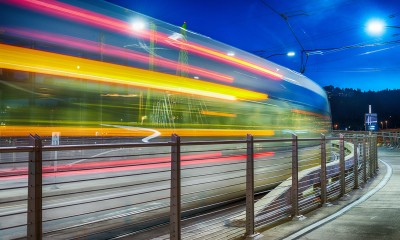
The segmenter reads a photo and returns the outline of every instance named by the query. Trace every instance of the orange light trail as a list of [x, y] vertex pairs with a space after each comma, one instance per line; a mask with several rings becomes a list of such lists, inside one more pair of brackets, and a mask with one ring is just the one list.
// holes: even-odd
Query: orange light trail
[[148, 88], [165, 91], [180, 93], [220, 99], [232, 101], [237, 100], [266, 100], [269, 96], [266, 94], [235, 87], [193, 79], [185, 77], [162, 73], [97, 61], [36, 50], [2, 44], [0, 44], [0, 68], [48, 74], [59, 76], [77, 78], [114, 84], [129, 85], [144, 88]]
[[300, 114], [309, 115], [318, 117], [326, 119], [329, 119], [329, 116], [324, 115], [316, 113], [303, 110], [296, 109], [292, 109], [292, 112]]
[[201, 111], [201, 114], [208, 115], [217, 116], [230, 117], [234, 117], [238, 116], [236, 114], [228, 113], [219, 112], [209, 111], [203, 111], [205, 110]]
[[[8, 3], [16, 5], [57, 16], [67, 18], [76, 21], [112, 30], [113, 31], [129, 35], [133, 35], [150, 41], [151, 35], [149, 30], [134, 31], [131, 26], [131, 25], [126, 22], [84, 9], [52, 0], [47, 0], [46, 2], [35, 0], [11, 0], [6, 3]], [[224, 53], [193, 43], [174, 40], [164, 33], [156, 32], [156, 38], [162, 41], [159, 42], [169, 46], [173, 46], [179, 49], [183, 48], [188, 51], [199, 55], [204, 56], [230, 64], [276, 80], [281, 80], [283, 75], [274, 71], [261, 66], [233, 56], [229, 56]]]
[[[48, 136], [52, 136], [52, 132], [60, 132], [62, 137], [74, 137], [78, 136], [87, 137], [99, 136], [106, 137], [122, 136], [139, 137], [148, 137], [150, 132], [142, 130], [133, 131], [128, 129], [105, 127], [83, 127], [75, 126], [71, 127], [63, 126], [58, 127], [50, 126], [46, 127], [46, 126], [41, 127], [37, 126], [0, 126], [0, 134], [4, 137], [23, 136], [27, 136], [30, 134], [37, 134], [42, 137]], [[161, 129], [155, 128], [155, 130], [161, 133], [161, 136], [170, 136], [175, 133], [181, 136], [192, 136], [209, 137], [222, 136], [235, 137], [246, 136], [246, 134], [251, 134], [255, 136], [274, 136], [274, 130], [264, 130], [220, 129]]]

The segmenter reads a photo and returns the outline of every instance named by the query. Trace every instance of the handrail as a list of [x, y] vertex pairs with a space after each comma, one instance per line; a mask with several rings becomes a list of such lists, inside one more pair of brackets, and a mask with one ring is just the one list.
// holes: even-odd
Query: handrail
[[[160, 195], [160, 201], [170, 200], [169, 208], [171, 239], [180, 239], [183, 233], [181, 221], [188, 210], [184, 204], [191, 204], [195, 201], [190, 198], [191, 194], [204, 195], [204, 199], [208, 199], [207, 191], [215, 191], [220, 196], [225, 195], [228, 188], [234, 188], [236, 179], [244, 175], [246, 195], [241, 197], [236, 189], [232, 199], [246, 198], [246, 217], [244, 221], [246, 237], [254, 237], [259, 226], [263, 224], [269, 224], [268, 217], [278, 215], [283, 217], [288, 211], [292, 217], [298, 218], [305, 209], [315, 205], [315, 200], [307, 196], [311, 193], [318, 197], [321, 206], [333, 199], [342, 196], [349, 191], [349, 187], [358, 188], [358, 177], [362, 178], [360, 185], [375, 175], [378, 168], [376, 151], [377, 135], [346, 134], [346, 135], [317, 138], [300, 138], [295, 135], [290, 138], [268, 139], [255, 139], [249, 134], [245, 140], [183, 141], [175, 134], [170, 141], [149, 143], [112, 143], [48, 146], [42, 146], [42, 141], [39, 136], [33, 137], [32, 146], [0, 147], [0, 153], [7, 153], [0, 156], [0, 167], [10, 165], [10, 169], [0, 168], [0, 179], [5, 178], [13, 184], [12, 179], [21, 179], [21, 176], [29, 175], [28, 195], [24, 198], [28, 199], [27, 237], [31, 239], [41, 239], [44, 234], [57, 233], [58, 229], [50, 229], [43, 234], [42, 211], [56, 211], [63, 205], [59, 204], [42, 208], [42, 197], [62, 198], [70, 193], [67, 189], [57, 189], [57, 184], [61, 185], [70, 184], [79, 187], [92, 179], [56, 180], [57, 174], [94, 174], [104, 169], [108, 172], [114, 169], [139, 169], [117, 175], [95, 177], [95, 181], [106, 181], [118, 183], [123, 179], [136, 179], [121, 186], [111, 184], [101, 188], [109, 190], [127, 188], [128, 194], [121, 190], [105, 199], [99, 200], [95, 193], [95, 185], [79, 190], [75, 190], [74, 194], [82, 194], [93, 195], [92, 199], [75, 201], [74, 206], [93, 204], [100, 201], [109, 201], [123, 197], [135, 196], [139, 203], [144, 204], [151, 201], [146, 198], [140, 199], [141, 192], [132, 192], [140, 186], [148, 184], [150, 188], [146, 194], [154, 194], [160, 191], [170, 191], [169, 195]], [[267, 194], [265, 198], [273, 197], [273, 200], [257, 201], [258, 206], [254, 206], [254, 195], [259, 187], [255, 182], [284, 175], [281, 169], [285, 163], [289, 168], [290, 175], [288, 181], [277, 187], [277, 191], [268, 190], [271, 194], [280, 193], [274, 197]], [[76, 157], [58, 160], [67, 162], [67, 164], [57, 166], [57, 152], [70, 152], [75, 155], [81, 150], [102, 149], [102, 151], [96, 151], [93, 158], [105, 156], [114, 160], [107, 162], [91, 162], [84, 158]], [[5, 201], [0, 201], [0, 210], [3, 204], [11, 204], [25, 197], [14, 194], [23, 194], [23, 187], [10, 187], [0, 189], [12, 193]], [[209, 145], [213, 146], [243, 144], [242, 147], [224, 148], [231, 154], [222, 154], [222, 151], [195, 147]], [[190, 176], [203, 168], [210, 169], [202, 172], [194, 183], [181, 185], [181, 181], [190, 181]], [[25, 213], [19, 209], [7, 212], [0, 211], [0, 218], [7, 216], [18, 216]], [[30, 161], [16, 160], [14, 154], [6, 154], [28, 152]], [[167, 153], [168, 157], [157, 155], [158, 147], [170, 147], [171, 151]], [[338, 150], [338, 160], [332, 162], [328, 159], [334, 149]], [[50, 187], [58, 190], [49, 196], [42, 196], [43, 191]], [[275, 159], [272, 154], [277, 145], [268, 143], [283, 143]], [[117, 154], [125, 148], [135, 150], [125, 156]], [[181, 146], [193, 146], [192, 151], [182, 152]], [[26, 164], [28, 168], [15, 168], [16, 164]], [[163, 180], [157, 178], [168, 173], [172, 175]], [[291, 189], [290, 197], [285, 195], [284, 189]], [[182, 193], [182, 189], [190, 187], [194, 190]], [[120, 207], [111, 205], [109, 209], [117, 211]], [[88, 213], [98, 213], [102, 211], [95, 208]], [[160, 211], [166, 206], [157, 206], [154, 211]], [[4, 156], [13, 156], [13, 160], [4, 160]], [[225, 179], [229, 185], [217, 185]], [[72, 231], [77, 225], [63, 228]], [[54, 177], [54, 184], [48, 181], [49, 176]], [[224, 174], [218, 169], [229, 167]], [[203, 184], [208, 186], [206, 190], [198, 188]], [[310, 143], [305, 147], [300, 145], [299, 142]], [[325, 184], [320, 183], [324, 179], [330, 181]], [[120, 157], [129, 159], [120, 162]], [[85, 216], [84, 212], [75, 216]], [[73, 205], [64, 203], [64, 207]], [[185, 172], [191, 174], [181, 176]], [[167, 181], [171, 186], [164, 185]], [[202, 209], [197, 205], [195, 209]], [[57, 217], [61, 221], [64, 217]], [[267, 205], [261, 206], [264, 201]], [[275, 209], [274, 205], [281, 206]], [[349, 186], [349, 181], [354, 183]], [[286, 199], [291, 199], [288, 204]], [[150, 150], [143, 152], [145, 148]], [[223, 201], [229, 202], [229, 198]], [[7, 227], [2, 230], [13, 228]], [[46, 223], [52, 221], [47, 219]]]

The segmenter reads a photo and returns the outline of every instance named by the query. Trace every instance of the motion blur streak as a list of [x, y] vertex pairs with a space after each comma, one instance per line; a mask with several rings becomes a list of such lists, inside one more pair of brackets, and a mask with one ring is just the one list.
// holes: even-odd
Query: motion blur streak
[[[19, 0], [21, 1], [12, 0], [7, 3], [10, 3], [42, 12], [46, 12], [59, 17], [63, 17], [88, 24], [98, 26], [115, 31], [130, 35], [134, 35], [141, 38], [150, 39], [152, 34], [147, 30], [134, 31], [130, 25], [126, 22], [73, 6], [66, 4], [50, 0], [45, 2], [33, 0]], [[229, 56], [224, 53], [193, 43], [185, 42], [178, 40], [173, 40], [167, 35], [158, 32], [156, 34], [156, 38], [162, 40], [159, 42], [174, 46], [176, 44], [179, 49], [183, 48], [187, 51], [227, 63], [271, 78], [277, 80], [283, 79], [283, 75], [259, 65], [231, 56]]]
[[[39, 31], [28, 30], [14, 29], [5, 29], [5, 31], [24, 38], [30, 38], [34, 39], [62, 45], [96, 53], [99, 51], [98, 43], [92, 41], [71, 37], [69, 36], [53, 34]], [[132, 50], [124, 48], [120, 48], [105, 44], [102, 44], [102, 52], [111, 56], [120, 57], [127, 59], [134, 59], [143, 63], [148, 63], [150, 58], [149, 56], [142, 53], [136, 52]], [[198, 74], [196, 75], [207, 77], [216, 80], [224, 82], [233, 82], [233, 77], [225, 75], [215, 72], [193, 66], [187, 65], [186, 67], [189, 73]], [[174, 70], [177, 69], [180, 63], [154, 56], [154, 62], [156, 65]]]
[[[109, 161], [95, 162], [71, 165], [62, 165], [57, 167], [57, 172], [54, 172], [54, 166], [43, 167], [43, 177], [63, 176], [67, 176], [104, 173], [111, 172], [133, 171], [160, 168], [171, 168], [171, 162], [170, 164], [171, 157], [163, 157], [143, 159], [138, 160], [134, 159], [129, 160]], [[187, 166], [205, 164], [209, 164], [225, 162], [242, 161], [246, 159], [247, 155], [222, 156], [222, 152], [218, 152], [214, 153], [201, 154], [187, 155], [181, 155], [181, 166]], [[0, 180], [10, 180], [27, 178], [27, 169], [19, 169], [0, 172]], [[254, 155], [254, 158], [267, 157], [274, 156], [275, 152], [262, 152]], [[130, 164], [134, 164], [136, 165], [126, 166]]]
[[219, 112], [209, 111], [201, 111], [201, 114], [208, 115], [217, 116], [230, 117], [234, 117], [238, 116], [236, 114], [228, 113]]
[[265, 68], [256, 64], [251, 63], [241, 59], [235, 58], [234, 56], [230, 56], [224, 53], [221, 53], [211, 49], [192, 43], [188, 43], [179, 41], [179, 45], [183, 46], [183, 48], [204, 56], [208, 56], [212, 58], [223, 62], [232, 64], [238, 67], [244, 68], [245, 69], [271, 78], [275, 80], [279, 80], [283, 78], [283, 75], [273, 71]]
[[325, 119], [329, 119], [329, 116], [325, 116], [321, 114], [318, 114], [313, 112], [302, 110], [296, 109], [292, 109], [292, 112], [300, 114], [309, 115], [310, 115], [323, 118]]
[[[1, 135], [5, 137], [10, 136], [26, 136], [27, 131], [38, 134], [40, 136], [52, 136], [52, 132], [58, 131], [61, 132], [63, 137], [78, 137], [82, 136], [86, 137], [93, 136], [105, 136], [109, 137], [118, 136], [126, 136], [145, 137], [149, 135], [148, 131], [143, 131], [139, 130], [133, 131], [130, 129], [113, 128], [103, 127], [68, 127], [64, 126], [50, 127], [24, 126], [0, 126]], [[250, 129], [246, 130], [224, 129], [172, 129], [156, 128], [155, 130], [161, 133], [161, 136], [169, 136], [174, 133], [175, 133], [181, 136], [200, 136], [204, 137], [211, 136], [226, 136], [233, 137], [244, 136], [249, 133], [255, 136], [274, 136], [274, 130], [252, 130]]]
[[68, 77], [74, 77], [104, 82], [121, 84], [169, 91], [208, 97], [233, 101], [237, 99], [254, 100], [263, 100], [267, 99], [267, 95], [265, 94], [234, 87], [223, 85], [162, 73], [155, 72], [108, 63], [41, 51], [0, 44], [0, 67], [2, 68], [49, 74]]

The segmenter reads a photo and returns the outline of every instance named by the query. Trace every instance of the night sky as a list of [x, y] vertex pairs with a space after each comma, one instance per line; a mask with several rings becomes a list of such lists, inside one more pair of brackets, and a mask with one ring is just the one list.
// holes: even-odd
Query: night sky
[[[129, 1], [123, 0], [107, 0], [113, 3], [169, 23], [180, 26], [186, 20], [188, 30], [208, 36], [219, 41], [257, 55], [262, 55], [272, 61], [299, 72], [303, 70], [305, 75], [322, 86], [332, 85], [337, 87], [361, 89], [361, 91], [391, 89], [400, 89], [400, 28], [392, 28], [386, 27], [381, 35], [373, 35], [367, 32], [366, 27], [368, 22], [372, 19], [379, 19], [389, 26], [400, 26], [400, 2], [392, 0], [299, 0], [293, 1], [283, 0], [191, 0], [187, 1], [177, 0], [154, 0], [150, 1], [142, 0]], [[293, 51], [297, 54], [293, 57], [282, 55], [289, 51]], [[308, 62], [305, 54], [301, 54], [302, 50], [308, 53]]]

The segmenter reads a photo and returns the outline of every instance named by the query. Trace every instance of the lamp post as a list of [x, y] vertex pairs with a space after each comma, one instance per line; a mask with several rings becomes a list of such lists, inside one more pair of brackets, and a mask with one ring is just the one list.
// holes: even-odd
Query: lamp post
[[388, 122], [389, 121], [385, 120], [386, 128], [387, 130], [388, 126], [388, 124], [387, 126]]

